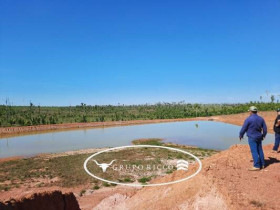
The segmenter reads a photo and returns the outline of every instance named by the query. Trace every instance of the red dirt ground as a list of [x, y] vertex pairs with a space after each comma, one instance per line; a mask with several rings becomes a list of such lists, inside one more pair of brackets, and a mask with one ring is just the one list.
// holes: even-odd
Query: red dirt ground
[[[240, 145], [236, 145], [227, 150], [203, 160], [203, 170], [195, 177], [187, 181], [173, 185], [158, 187], [144, 188], [138, 191], [131, 197], [114, 205], [108, 197], [107, 206], [105, 200], [95, 208], [100, 209], [174, 209], [245, 209], [279, 209], [280, 175], [279, 171], [280, 167], [280, 153], [276, 154], [270, 153], [271, 145], [264, 146], [268, 166], [264, 170], [253, 172], [246, 170], [253, 164], [250, 162], [251, 156], [248, 146]], [[181, 171], [177, 171], [172, 174], [156, 180], [156, 182], [171, 181], [173, 176], [179, 177], [182, 176]]]

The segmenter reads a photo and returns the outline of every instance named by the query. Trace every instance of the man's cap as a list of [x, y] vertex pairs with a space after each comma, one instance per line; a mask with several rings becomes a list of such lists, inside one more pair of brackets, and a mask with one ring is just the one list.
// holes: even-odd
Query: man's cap
[[256, 107], [254, 106], [250, 106], [249, 110], [247, 111], [258, 111]]
[[280, 108], [276, 108], [278, 109], [275, 111], [280, 112]]

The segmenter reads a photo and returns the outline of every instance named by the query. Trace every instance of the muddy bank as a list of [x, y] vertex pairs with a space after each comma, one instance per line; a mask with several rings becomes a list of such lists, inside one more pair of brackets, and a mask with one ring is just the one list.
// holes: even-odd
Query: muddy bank
[[76, 198], [73, 193], [66, 193], [64, 194], [60, 191], [52, 191], [54, 192], [50, 192], [34, 193], [33, 195], [18, 200], [12, 199], [8, 201], [4, 202], [0, 202], [0, 209], [3, 210], [39, 210], [37, 209], [44, 210], [80, 210], [80, 208]]

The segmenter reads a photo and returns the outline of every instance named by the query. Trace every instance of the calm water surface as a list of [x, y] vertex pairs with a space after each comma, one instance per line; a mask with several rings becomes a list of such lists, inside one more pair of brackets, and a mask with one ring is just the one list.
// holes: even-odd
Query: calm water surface
[[[216, 149], [221, 150], [229, 148], [231, 145], [240, 143], [238, 137], [240, 126], [210, 121], [194, 121], [190, 122], [180, 122], [164, 123], [140, 125], [118, 127], [100, 128], [67, 131], [46, 133], [6, 138], [0, 138], [0, 157], [21, 156], [29, 156], [41, 153], [53, 153], [90, 148], [107, 147], [130, 145], [132, 140], [142, 138], [163, 138], [167, 142], [171, 142], [180, 144], [191, 145], [209, 149]], [[274, 142], [274, 136], [269, 133], [263, 144], [266, 144]], [[247, 136], [241, 143], [243, 144], [247, 144]]]

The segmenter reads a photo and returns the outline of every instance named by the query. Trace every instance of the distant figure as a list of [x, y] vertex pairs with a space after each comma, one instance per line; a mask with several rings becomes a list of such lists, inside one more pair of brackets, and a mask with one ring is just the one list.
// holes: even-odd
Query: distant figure
[[195, 124], [196, 128], [198, 128], [200, 126], [197, 124]]
[[266, 137], [267, 131], [267, 127], [264, 119], [261, 117], [257, 115], [257, 109], [255, 106], [251, 106], [248, 111], [250, 112], [250, 116], [246, 119], [242, 128], [239, 135], [240, 141], [242, 140], [245, 133], [246, 132], [248, 137], [248, 141], [252, 155], [254, 163], [253, 167], [248, 169], [250, 171], [257, 171], [264, 168], [265, 166], [264, 155], [262, 147], [262, 140]]
[[277, 116], [275, 120], [274, 127], [275, 137], [275, 141], [274, 146], [272, 151], [273, 153], [277, 153], [278, 151], [280, 140], [280, 108], [279, 108], [276, 110], [278, 115]]

